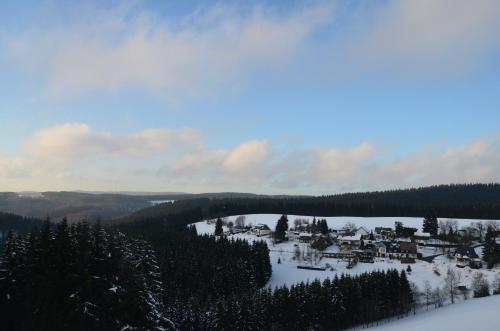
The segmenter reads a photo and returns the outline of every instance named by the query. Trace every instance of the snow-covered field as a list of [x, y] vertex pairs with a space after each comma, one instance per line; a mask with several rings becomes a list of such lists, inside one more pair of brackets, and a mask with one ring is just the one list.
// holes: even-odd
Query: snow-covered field
[[[387, 258], [376, 258], [374, 263], [358, 263], [353, 269], [347, 269], [347, 262], [340, 259], [326, 258], [320, 259], [319, 255], [315, 256], [313, 251], [306, 244], [294, 242], [286, 242], [274, 245], [271, 239], [267, 237], [257, 237], [248, 233], [232, 235], [233, 237], [245, 239], [249, 241], [258, 240], [264, 240], [268, 243], [273, 271], [268, 286], [273, 287], [292, 284], [308, 280], [332, 278], [337, 274], [358, 274], [375, 270], [385, 270], [395, 268], [403, 271], [408, 265], [402, 264], [397, 260], [391, 260]], [[432, 287], [442, 287], [448, 266], [455, 266], [456, 262], [443, 255], [435, 258], [433, 263], [417, 260], [415, 264], [411, 265], [412, 271], [408, 276], [410, 280], [422, 289], [425, 281], [429, 281]], [[401, 221], [403, 225], [420, 229], [422, 225], [422, 218], [385, 217], [381, 218], [341, 217], [327, 217], [328, 227], [338, 229], [348, 222], [364, 227], [369, 231], [378, 226], [394, 227], [394, 221]], [[265, 224], [274, 229], [278, 219], [282, 215], [272, 214], [258, 214], [254, 215], [246, 215], [246, 224]], [[295, 257], [298, 249], [302, 255], [309, 255], [317, 266], [329, 267], [324, 271], [301, 269], [297, 269], [297, 265], [309, 263]], [[473, 274], [478, 271], [467, 267], [460, 270], [462, 281], [469, 289], [472, 284]], [[216, 225], [205, 222], [199, 222], [195, 224], [199, 234], [214, 233]], [[500, 274], [500, 269], [488, 270], [483, 268], [481, 271], [491, 284], [496, 274]], [[308, 219], [312, 222], [312, 217], [288, 215], [289, 226], [293, 226], [293, 221], [297, 218]], [[442, 252], [429, 248], [420, 252], [425, 256], [438, 254]], [[479, 220], [473, 220], [462, 219], [458, 221], [460, 227]], [[235, 221], [237, 216], [227, 217], [227, 221]], [[327, 251], [335, 251], [337, 246], [328, 247]]]
[[398, 331], [403, 330], [407, 331], [434, 330], [447, 331], [492, 330], [500, 330], [500, 320], [498, 315], [500, 311], [500, 296], [494, 296], [464, 301], [454, 305], [449, 305], [439, 309], [423, 312], [395, 321], [394, 320], [389, 323], [380, 325], [368, 330], [373, 330]]
[[[358, 227], [362, 226], [369, 230], [373, 230], [377, 227], [391, 227], [393, 228], [396, 221], [401, 221], [404, 226], [416, 228], [420, 230], [422, 227], [423, 218], [399, 217], [317, 217], [317, 219], [326, 219], [328, 224], [329, 228], [338, 229], [344, 226], [348, 222], [353, 223]], [[259, 223], [268, 225], [272, 229], [274, 229], [278, 219], [282, 215], [274, 214], [253, 214], [249, 215], [246, 215], [246, 224], [252, 224], [254, 225]], [[488, 220], [455, 219], [439, 218], [439, 221], [456, 220], [459, 227], [471, 225], [471, 223], [481, 221], [486, 223]], [[298, 218], [303, 219], [307, 219], [311, 223], [314, 217], [310, 216], [287, 215], [289, 222], [289, 226], [293, 226], [294, 220]], [[234, 222], [238, 216], [231, 216], [226, 219]]]

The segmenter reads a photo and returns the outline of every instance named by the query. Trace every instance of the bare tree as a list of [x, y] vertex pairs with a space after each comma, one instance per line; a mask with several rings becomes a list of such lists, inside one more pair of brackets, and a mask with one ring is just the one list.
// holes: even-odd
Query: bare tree
[[490, 295], [489, 284], [487, 280], [482, 272], [479, 271], [474, 273], [473, 280], [473, 285], [474, 297], [481, 297], [488, 296]]
[[445, 288], [448, 295], [450, 299], [452, 304], [454, 304], [456, 296], [457, 296], [457, 288], [461, 280], [461, 273], [450, 266], [448, 266], [448, 267], [445, 280]]
[[343, 229], [349, 232], [355, 232], [357, 230], [357, 226], [353, 223], [351, 222], [347, 222], [343, 227]]
[[299, 246], [296, 246], [295, 249], [294, 255], [296, 260], [299, 261], [301, 260], [301, 251]]
[[471, 224], [472, 227], [478, 230], [480, 238], [480, 241], [482, 241], [484, 229], [485, 229], [484, 226], [483, 222], [479, 221], [480, 222], [475, 222]]
[[426, 308], [427, 311], [431, 303], [433, 299], [433, 294], [431, 285], [429, 281], [427, 279], [424, 283], [423, 297], [424, 297]]
[[420, 291], [418, 286], [414, 282], [410, 282], [410, 287], [412, 295], [412, 302], [411, 304], [413, 309], [413, 313], [416, 314], [416, 309], [418, 305], [419, 305], [421, 300], [422, 294]]
[[297, 229], [303, 224], [303, 220], [299, 218], [296, 218], [294, 221], [294, 225], [295, 229]]
[[432, 297], [434, 302], [435, 308], [442, 307], [443, 305], [444, 300], [445, 296], [444, 289], [442, 289], [438, 287], [437, 287], [433, 290], [432, 295]]
[[500, 294], [500, 274], [497, 273], [495, 276], [495, 278], [492, 283], [493, 293], [493, 294], [497, 295]]
[[243, 228], [245, 226], [246, 218], [245, 216], [241, 215], [239, 216], [235, 219], [235, 223], [236, 227], [241, 228]]
[[500, 225], [499, 221], [495, 220], [491, 220], [486, 222], [486, 226], [485, 228], [491, 227], [494, 231], [496, 231], [500, 229]]

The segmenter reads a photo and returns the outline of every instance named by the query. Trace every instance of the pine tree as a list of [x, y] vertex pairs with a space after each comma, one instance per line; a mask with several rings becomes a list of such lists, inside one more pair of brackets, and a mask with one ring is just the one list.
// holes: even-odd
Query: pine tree
[[218, 218], [216, 222], [215, 231], [215, 236], [222, 236], [223, 234], [223, 228], [222, 219], [220, 218]]
[[278, 221], [276, 227], [274, 235], [276, 240], [279, 241], [283, 241], [285, 238], [286, 232], [288, 229], [288, 220], [286, 216], [287, 215], [282, 215]]
[[423, 232], [431, 234], [432, 236], [436, 236], [438, 232], [438, 221], [436, 217], [434, 216], [428, 216], [424, 218], [423, 225]]
[[395, 228], [396, 236], [398, 237], [402, 235], [403, 231], [403, 226], [402, 222], [398, 221], [396, 221], [395, 224]]
[[500, 248], [496, 241], [496, 234], [493, 227], [489, 226], [485, 235], [483, 253], [483, 258], [486, 262], [489, 269], [493, 268], [497, 264], [500, 262]]

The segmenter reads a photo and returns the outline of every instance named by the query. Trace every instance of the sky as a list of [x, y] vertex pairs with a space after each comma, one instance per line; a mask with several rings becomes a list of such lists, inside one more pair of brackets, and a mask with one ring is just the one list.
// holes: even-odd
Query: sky
[[61, 190], [199, 192], [238, 191], [273, 194], [330, 194], [351, 191], [379, 190], [441, 184], [500, 181], [500, 0], [265, 1], [170, 1], [166, 0], [94, 1], [23, 0], [2, 2], [0, 13], [0, 191], [57, 191]]

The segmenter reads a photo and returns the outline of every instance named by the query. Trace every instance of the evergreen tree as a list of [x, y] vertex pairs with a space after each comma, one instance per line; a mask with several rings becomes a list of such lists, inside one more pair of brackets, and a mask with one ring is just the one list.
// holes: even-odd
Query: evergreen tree
[[488, 226], [484, 241], [483, 258], [486, 261], [488, 269], [493, 267], [500, 262], [500, 248], [496, 241], [496, 233], [493, 228], [494, 227]]
[[423, 232], [431, 234], [432, 236], [436, 236], [438, 232], [438, 221], [436, 217], [434, 216], [428, 216], [424, 218], [423, 225]]
[[326, 235], [328, 234], [329, 230], [328, 225], [326, 219], [324, 219], [319, 221], [319, 226], [321, 234]]
[[395, 228], [396, 236], [400, 237], [403, 233], [403, 226], [402, 222], [398, 221], [396, 221], [395, 224]]
[[222, 219], [220, 218], [218, 218], [216, 222], [215, 231], [215, 236], [222, 236], [223, 234], [223, 228]]
[[288, 220], [286, 215], [282, 215], [278, 221], [276, 227], [274, 235], [276, 240], [279, 241], [283, 241], [285, 238], [286, 232], [288, 229]]

